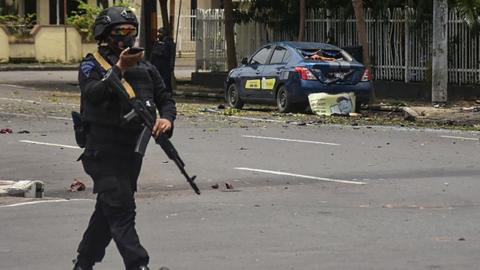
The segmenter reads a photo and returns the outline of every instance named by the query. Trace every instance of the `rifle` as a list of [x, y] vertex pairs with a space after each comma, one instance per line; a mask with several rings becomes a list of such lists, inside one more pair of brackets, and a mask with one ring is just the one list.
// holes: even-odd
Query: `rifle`
[[[135, 148], [135, 152], [144, 155], [148, 143], [151, 136], [153, 136], [152, 132], [155, 122], [155, 118], [151, 113], [143, 101], [136, 98], [135, 93], [129, 84], [124, 79], [120, 80], [118, 76], [113, 71], [113, 69], [109, 69], [102, 80], [108, 84], [113, 89], [120, 94], [120, 96], [124, 98], [132, 108], [132, 110], [124, 116], [125, 121], [129, 121], [136, 117], [140, 118], [143, 123], [144, 127], [140, 135]], [[196, 176], [190, 177], [185, 170], [185, 164], [166, 134], [162, 134], [154, 139], [155, 141], [163, 150], [170, 159], [174, 161], [174, 162], [186, 179], [196, 194], [200, 195], [200, 190], [194, 181]]]

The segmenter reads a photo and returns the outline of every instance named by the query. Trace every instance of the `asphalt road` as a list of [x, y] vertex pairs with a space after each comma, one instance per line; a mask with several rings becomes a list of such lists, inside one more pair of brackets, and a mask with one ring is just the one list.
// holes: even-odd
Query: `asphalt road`
[[[146, 155], [137, 196], [138, 228], [143, 243], [150, 254], [153, 269], [165, 264], [173, 270], [190, 269], [208, 270], [235, 269], [366, 269], [480, 269], [480, 178], [478, 133], [440, 130], [424, 130], [384, 127], [312, 125], [300, 126], [281, 122], [229, 117], [193, 117], [181, 113], [177, 122], [173, 142], [187, 165], [186, 170], [196, 176], [203, 193], [199, 197], [192, 192], [175, 167], [158, 148], [151, 144]], [[21, 198], [0, 198], [0, 269], [69, 269], [70, 263], [94, 205], [90, 182], [76, 159], [82, 150], [68, 147], [75, 145], [67, 112], [77, 106], [56, 95], [45, 98], [45, 93], [3, 84], [0, 88], [0, 128], [11, 127], [15, 133], [0, 135], [0, 180], [38, 179], [45, 182], [47, 199], [28, 204]], [[104, 261], [95, 269], [122, 269], [121, 259], [112, 243]], [[84, 181], [89, 189], [85, 192], [71, 193], [66, 190], [75, 178]], [[224, 189], [227, 182], [235, 186], [234, 190]], [[219, 184], [220, 189], [211, 189], [213, 184]], [[31, 133], [16, 133], [24, 129]]]

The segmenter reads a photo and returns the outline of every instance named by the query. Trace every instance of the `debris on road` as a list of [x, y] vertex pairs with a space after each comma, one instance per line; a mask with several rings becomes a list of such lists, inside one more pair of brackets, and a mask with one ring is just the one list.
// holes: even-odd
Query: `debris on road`
[[295, 121], [289, 122], [287, 121], [288, 124], [296, 125], [301, 126], [305, 126], [307, 123], [303, 121]]
[[84, 191], [86, 188], [85, 184], [78, 180], [79, 179], [74, 179], [73, 183], [70, 186], [70, 187], [69, 191], [72, 192]]
[[415, 122], [419, 115], [415, 110], [414, 110], [408, 107], [403, 107], [402, 109], [404, 113], [404, 120]]
[[201, 109], [200, 112], [217, 113], [219, 113], [219, 111], [215, 109], [205, 108]]
[[210, 187], [213, 189], [218, 189], [219, 188], [219, 184], [215, 184]]
[[461, 110], [463, 111], [478, 112], [480, 111], [480, 107], [478, 106], [474, 106], [470, 107], [462, 107]]
[[19, 134], [28, 134], [31, 132], [27, 130], [22, 130], [17, 132]]
[[12, 129], [8, 128], [3, 128], [1, 129], [0, 130], [0, 134], [10, 134], [14, 131]]
[[44, 186], [45, 186], [43, 182], [38, 180], [22, 180], [20, 181], [0, 181], [0, 196], [12, 196], [30, 198], [43, 198], [44, 192]]
[[234, 189], [233, 185], [227, 182], [225, 183], [226, 189], [232, 190], [230, 189]]

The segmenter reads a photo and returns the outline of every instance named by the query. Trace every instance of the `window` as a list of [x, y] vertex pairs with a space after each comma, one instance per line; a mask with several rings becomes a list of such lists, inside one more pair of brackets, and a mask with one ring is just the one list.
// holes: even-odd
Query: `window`
[[[50, 24], [64, 24], [64, 3], [66, 2], [59, 0], [49, 0], [49, 8], [50, 16], [49, 20]], [[78, 10], [79, 3], [76, 1], [67, 1], [67, 16], [71, 16], [73, 14], [72, 11], [74, 11]]]
[[284, 59], [283, 61], [285, 55], [287, 51], [285, 48], [281, 47], [276, 47], [274, 51], [271, 59], [270, 64], [278, 64], [285, 63]]
[[290, 61], [291, 57], [291, 55], [289, 51], [286, 51], [286, 52], [283, 58], [282, 63], [288, 63]]
[[250, 64], [265, 64], [271, 48], [270, 46], [262, 49], [251, 58]]

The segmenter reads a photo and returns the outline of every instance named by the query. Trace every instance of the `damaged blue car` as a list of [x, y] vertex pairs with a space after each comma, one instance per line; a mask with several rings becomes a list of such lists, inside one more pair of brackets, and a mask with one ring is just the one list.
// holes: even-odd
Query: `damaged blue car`
[[241, 110], [246, 102], [259, 103], [272, 103], [276, 104], [280, 112], [303, 111], [309, 106], [309, 95], [321, 92], [331, 94], [350, 92], [355, 93], [357, 109], [362, 104], [368, 103], [372, 89], [372, 79], [370, 71], [344, 50], [335, 46], [323, 43], [301, 42], [274, 42], [260, 48], [248, 58], [243, 58], [240, 66], [230, 71], [225, 82], [225, 99], [230, 106]]

